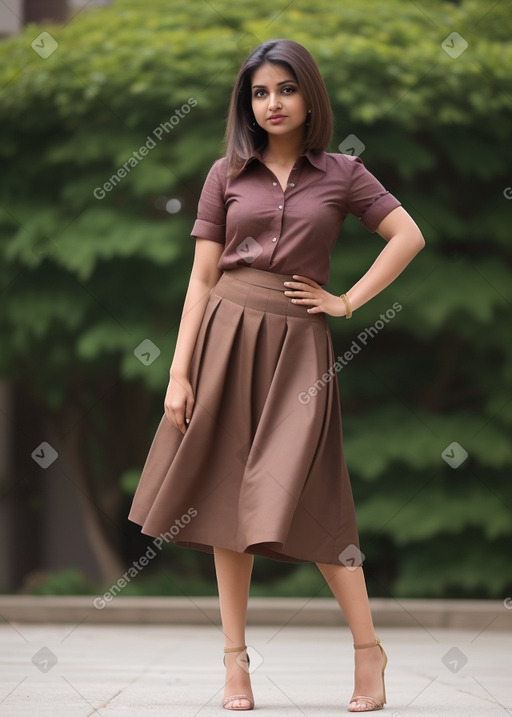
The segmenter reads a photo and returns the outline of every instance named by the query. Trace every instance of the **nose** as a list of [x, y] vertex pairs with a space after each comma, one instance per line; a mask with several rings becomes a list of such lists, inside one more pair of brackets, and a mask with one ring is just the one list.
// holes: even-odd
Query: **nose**
[[276, 93], [270, 93], [269, 96], [269, 103], [268, 107], [271, 112], [281, 106], [279, 95]]

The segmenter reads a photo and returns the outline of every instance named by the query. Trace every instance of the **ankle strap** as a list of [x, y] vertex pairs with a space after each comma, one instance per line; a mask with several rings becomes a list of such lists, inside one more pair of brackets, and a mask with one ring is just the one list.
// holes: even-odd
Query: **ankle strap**
[[380, 639], [376, 637], [374, 642], [373, 642], [357, 645], [354, 643], [353, 645], [354, 649], [363, 649], [371, 647], [376, 645], [380, 645]]
[[246, 647], [248, 646], [244, 645], [240, 647], [224, 648], [224, 652], [226, 653], [231, 652], [240, 652], [246, 649]]

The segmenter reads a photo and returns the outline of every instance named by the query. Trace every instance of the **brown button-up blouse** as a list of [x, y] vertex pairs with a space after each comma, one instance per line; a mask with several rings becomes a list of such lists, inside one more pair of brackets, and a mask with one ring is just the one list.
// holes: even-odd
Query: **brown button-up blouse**
[[190, 235], [222, 243], [225, 247], [217, 266], [221, 270], [243, 266], [284, 274], [299, 274], [313, 279], [320, 285], [327, 284], [329, 277], [330, 257], [345, 218], [349, 212], [358, 217], [370, 232], [374, 232], [386, 214], [402, 204], [366, 169], [360, 157], [341, 154], [309, 151], [299, 157], [290, 173], [285, 192], [274, 174], [263, 164], [260, 154], [256, 153], [247, 160], [240, 175], [234, 179], [227, 179], [227, 159], [223, 157], [214, 162], [205, 181], [198, 205], [197, 217]]

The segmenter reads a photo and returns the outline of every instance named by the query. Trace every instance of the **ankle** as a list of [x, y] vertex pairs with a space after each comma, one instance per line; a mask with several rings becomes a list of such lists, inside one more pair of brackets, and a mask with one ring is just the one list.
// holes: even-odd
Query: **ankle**
[[358, 641], [354, 640], [353, 642], [353, 646], [355, 650], [367, 649], [380, 645], [380, 639], [375, 636], [372, 638], [367, 638], [363, 640]]
[[243, 670], [244, 672], [249, 673], [250, 659], [245, 646], [242, 650], [230, 650], [224, 653], [223, 662], [226, 667], [233, 668], [233, 665], [237, 664], [239, 668]]

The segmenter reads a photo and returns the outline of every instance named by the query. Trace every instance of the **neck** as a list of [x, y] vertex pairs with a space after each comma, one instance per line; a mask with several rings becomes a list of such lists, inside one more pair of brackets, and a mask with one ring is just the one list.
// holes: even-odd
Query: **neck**
[[296, 160], [304, 151], [304, 134], [302, 132], [293, 137], [288, 136], [282, 136], [268, 135], [268, 142], [266, 147], [263, 152], [264, 159], [275, 164], [287, 164]]

